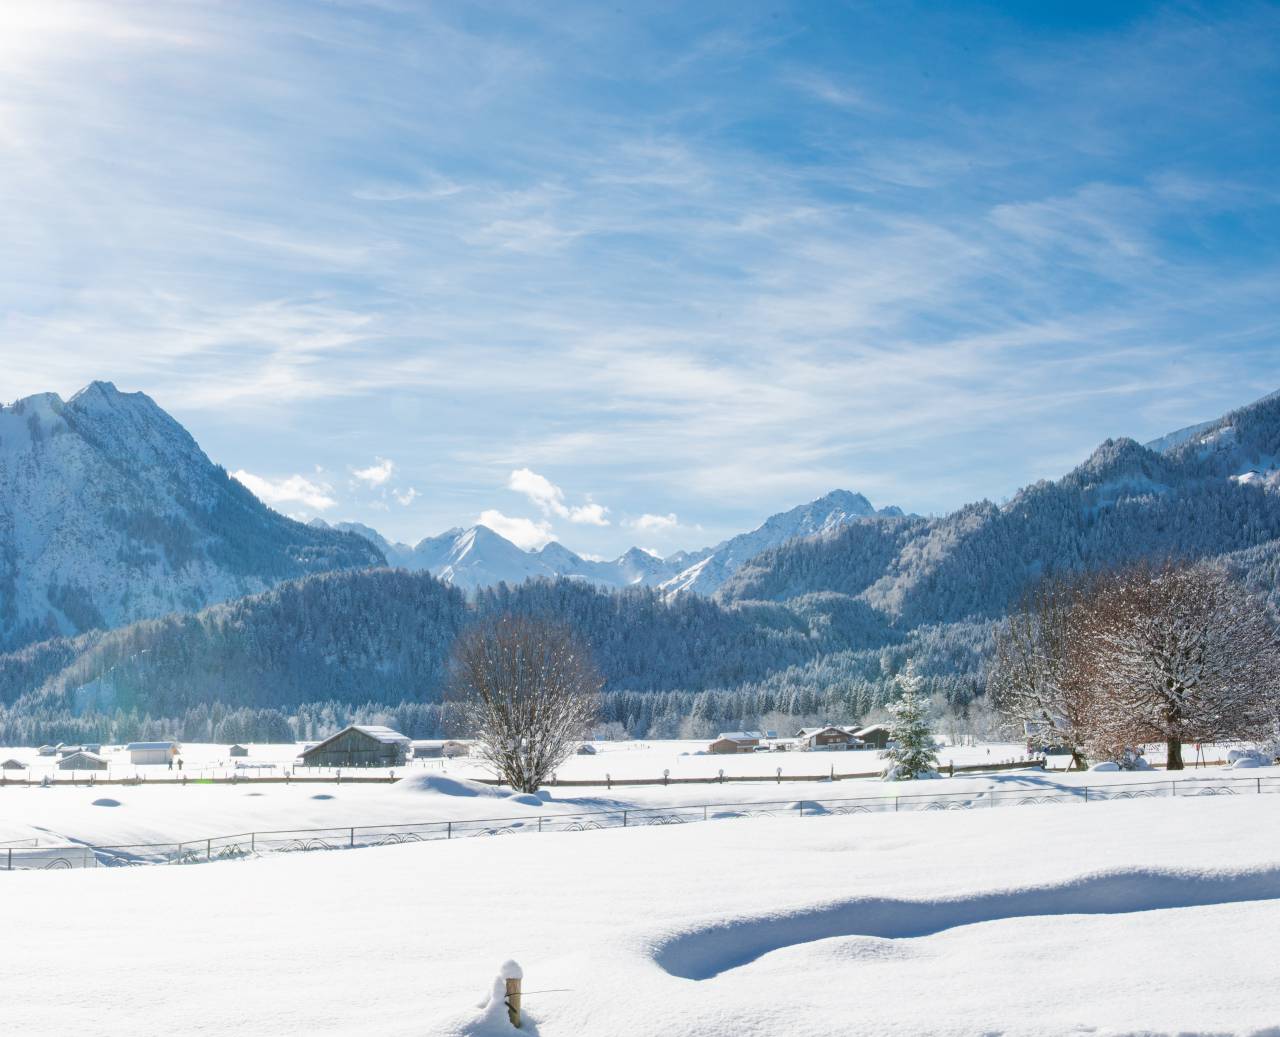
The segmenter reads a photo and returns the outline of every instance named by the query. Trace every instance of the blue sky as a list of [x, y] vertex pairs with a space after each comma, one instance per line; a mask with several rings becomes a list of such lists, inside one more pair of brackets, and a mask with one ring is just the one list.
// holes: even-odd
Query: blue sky
[[1111, 434], [1150, 438], [1280, 388], [1280, 9], [1273, 5], [696, 3], [130, 2], [6, 0], [0, 10], [0, 351], [7, 399], [49, 389], [68, 394], [95, 377], [149, 393], [188, 427], [209, 453], [285, 513], [359, 519], [407, 541], [481, 518], [529, 545], [553, 537], [589, 554], [702, 546], [839, 486], [918, 512], [939, 512], [1065, 472]]

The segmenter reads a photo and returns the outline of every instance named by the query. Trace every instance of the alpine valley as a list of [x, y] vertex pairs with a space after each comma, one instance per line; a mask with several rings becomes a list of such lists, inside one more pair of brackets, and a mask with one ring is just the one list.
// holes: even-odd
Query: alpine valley
[[616, 733], [660, 737], [875, 713], [907, 655], [915, 658], [939, 704], [961, 719], [983, 713], [984, 656], [996, 624], [1028, 586], [1042, 575], [1169, 557], [1211, 559], [1241, 575], [1276, 608], [1280, 556], [1280, 394], [1147, 444], [1109, 439], [1067, 476], [1026, 487], [1005, 504], [975, 503], [944, 516], [922, 517], [874, 507], [859, 494], [838, 490], [715, 546], [662, 559], [636, 548], [609, 562], [586, 559], [557, 543], [526, 552], [483, 525], [453, 530], [406, 546], [357, 523], [298, 523], [271, 510], [206, 457], [186, 431], [148, 398], [97, 381], [66, 402], [48, 393], [0, 409], [0, 649], [0, 745], [171, 736], [191, 741], [310, 738], [352, 719], [390, 723], [413, 737], [432, 737], [449, 729], [440, 701], [452, 641], [468, 624], [499, 611], [549, 617], [573, 627], [590, 644], [606, 680], [604, 723]]

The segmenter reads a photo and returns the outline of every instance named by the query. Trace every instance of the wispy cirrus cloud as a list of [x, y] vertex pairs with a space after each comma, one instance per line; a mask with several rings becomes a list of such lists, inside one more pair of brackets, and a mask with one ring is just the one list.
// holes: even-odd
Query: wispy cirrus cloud
[[263, 0], [249, 21], [215, 6], [12, 2], [0, 10], [0, 196], [0, 353], [9, 392], [72, 391], [95, 376], [146, 390], [190, 427], [213, 458], [249, 472], [305, 472], [319, 455], [330, 472], [373, 473], [387, 451], [399, 464], [382, 479], [318, 492], [355, 515], [392, 504], [389, 533], [410, 539], [491, 511], [491, 491], [519, 471], [539, 519], [516, 519], [529, 543], [567, 522], [578, 546], [616, 555], [633, 529], [617, 516], [685, 516], [668, 537], [723, 536], [839, 484], [917, 511], [939, 510], [1049, 474], [1108, 434], [1150, 435], [1213, 414], [1280, 384], [1275, 338], [1280, 206], [1274, 181], [1279, 15], [1265, 4], [1113, 13], [1075, 31], [1023, 24], [1013, 12], [915, 10], [908, 43], [898, 15], [872, 7], [822, 13], [799, 3], [698, 12], [575, 6], [569, 13]]

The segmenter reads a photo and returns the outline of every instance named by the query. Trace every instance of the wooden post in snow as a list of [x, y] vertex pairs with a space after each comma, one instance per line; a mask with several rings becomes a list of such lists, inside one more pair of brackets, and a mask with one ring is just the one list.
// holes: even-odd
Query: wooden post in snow
[[505, 982], [505, 998], [510, 1024], [516, 1028], [520, 1028], [522, 1024], [521, 1017], [521, 1001], [522, 969], [516, 962], [509, 960], [502, 965], [501, 974]]

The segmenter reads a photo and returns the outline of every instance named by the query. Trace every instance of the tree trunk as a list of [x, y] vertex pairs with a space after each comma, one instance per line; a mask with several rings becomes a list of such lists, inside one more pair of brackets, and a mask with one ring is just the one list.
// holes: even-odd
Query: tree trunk
[[1170, 737], [1166, 739], [1167, 755], [1166, 769], [1170, 771], [1184, 769], [1184, 764], [1182, 754], [1182, 742], [1180, 738], [1174, 737]]

